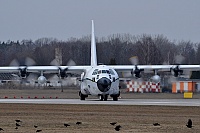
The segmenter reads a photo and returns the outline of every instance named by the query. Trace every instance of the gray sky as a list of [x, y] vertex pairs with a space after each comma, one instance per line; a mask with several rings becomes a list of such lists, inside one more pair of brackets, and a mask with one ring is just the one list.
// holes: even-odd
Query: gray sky
[[91, 31], [91, 19], [94, 19], [95, 25], [95, 32], [97, 37], [106, 37], [109, 35], [119, 33], [129, 33], [133, 35], [140, 35], [144, 33], [155, 35], [162, 34], [172, 41], [175, 40], [179, 41], [182, 40], [196, 42], [200, 42], [200, 0], [0, 0], [0, 41], [15, 40], [30, 39], [35, 40], [44, 37], [52, 37], [61, 40], [66, 40], [71, 37], [76, 37], [78, 38], [84, 36], [89, 35]]

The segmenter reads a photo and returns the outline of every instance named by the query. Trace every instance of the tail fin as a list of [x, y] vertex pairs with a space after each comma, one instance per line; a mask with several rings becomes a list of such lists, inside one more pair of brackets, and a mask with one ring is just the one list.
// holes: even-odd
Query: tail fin
[[97, 61], [96, 48], [95, 36], [94, 31], [94, 23], [92, 19], [92, 26], [91, 39], [91, 66], [97, 66]]

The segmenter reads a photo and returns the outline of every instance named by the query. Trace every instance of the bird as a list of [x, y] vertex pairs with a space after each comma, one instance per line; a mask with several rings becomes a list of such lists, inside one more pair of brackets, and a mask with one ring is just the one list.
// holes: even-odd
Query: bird
[[153, 123], [154, 126], [160, 126], [160, 124], [158, 123]]
[[39, 126], [35, 125], [34, 124], [34, 128], [37, 128]]
[[115, 130], [118, 131], [120, 130], [121, 126], [119, 125], [115, 127]]
[[18, 128], [19, 127], [14, 128], [17, 130]]
[[19, 122], [23, 122], [21, 120], [17, 119], [14, 121]]
[[43, 130], [36, 130], [36, 132], [41, 132]]
[[16, 127], [22, 126], [20, 124], [16, 123]]
[[189, 128], [192, 128], [192, 120], [190, 119], [189, 118], [186, 126]]
[[71, 126], [68, 124], [64, 123], [65, 128], [66, 127]]
[[82, 122], [76, 122], [77, 126], [78, 125], [82, 124]]
[[117, 122], [111, 122], [110, 124], [114, 126]]
[[4, 131], [1, 127], [0, 130], [0, 131]]

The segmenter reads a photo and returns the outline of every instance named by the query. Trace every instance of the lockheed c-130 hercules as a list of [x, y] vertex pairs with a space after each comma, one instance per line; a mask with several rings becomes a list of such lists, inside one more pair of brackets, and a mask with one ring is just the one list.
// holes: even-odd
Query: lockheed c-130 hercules
[[154, 82], [158, 82], [160, 81], [160, 77], [158, 76], [157, 72], [161, 70], [174, 72], [173, 73], [175, 77], [179, 76], [182, 73], [184, 69], [193, 70], [198, 70], [200, 69], [200, 65], [99, 65], [97, 62], [96, 44], [95, 40], [94, 27], [94, 23], [92, 19], [91, 45], [91, 60], [90, 65], [82, 66], [16, 66], [0, 67], [0, 72], [19, 72], [19, 75], [22, 79], [27, 77], [29, 73], [39, 73], [40, 75], [38, 78], [38, 83], [44, 84], [46, 82], [46, 78], [43, 74], [47, 73], [58, 74], [61, 79], [63, 79], [67, 76], [66, 72], [81, 72], [80, 83], [81, 81], [79, 96], [80, 96], [80, 100], [86, 100], [84, 99], [90, 95], [94, 95], [99, 96], [101, 101], [102, 100], [107, 101], [108, 97], [108, 96], [112, 97], [113, 101], [117, 101], [119, 96], [120, 96], [119, 83], [119, 79], [118, 72], [122, 72], [124, 71], [129, 72], [134, 76], [137, 78], [141, 77], [140, 73], [145, 70], [155, 71], [155, 75], [151, 78]]

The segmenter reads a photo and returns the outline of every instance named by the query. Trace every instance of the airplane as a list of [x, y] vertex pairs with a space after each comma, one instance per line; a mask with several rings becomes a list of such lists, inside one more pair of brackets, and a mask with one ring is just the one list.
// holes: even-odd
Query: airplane
[[67, 72], [81, 72], [80, 83], [81, 81], [79, 96], [80, 96], [80, 100], [85, 100], [89, 95], [93, 95], [98, 96], [101, 101], [107, 101], [109, 95], [112, 99], [117, 102], [120, 95], [120, 91], [119, 80], [118, 72], [130, 72], [134, 77], [139, 78], [141, 77], [141, 72], [145, 70], [149, 70], [154, 72], [154, 76], [151, 79], [155, 82], [160, 82], [160, 77], [158, 74], [159, 71], [167, 71], [172, 72], [175, 77], [177, 77], [182, 74], [184, 69], [200, 70], [200, 65], [179, 65], [181, 64], [173, 65], [108, 65], [98, 64], [97, 61], [96, 44], [94, 30], [94, 21], [92, 20], [91, 43], [91, 60], [90, 65], [84, 66], [16, 66], [0, 67], [0, 72], [18, 72], [21, 79], [25, 79], [31, 73], [39, 73], [40, 75], [38, 78], [38, 83], [43, 84], [47, 81], [45, 76], [44, 75], [45, 73], [58, 74], [60, 78], [60, 79], [64, 79], [67, 75]]

